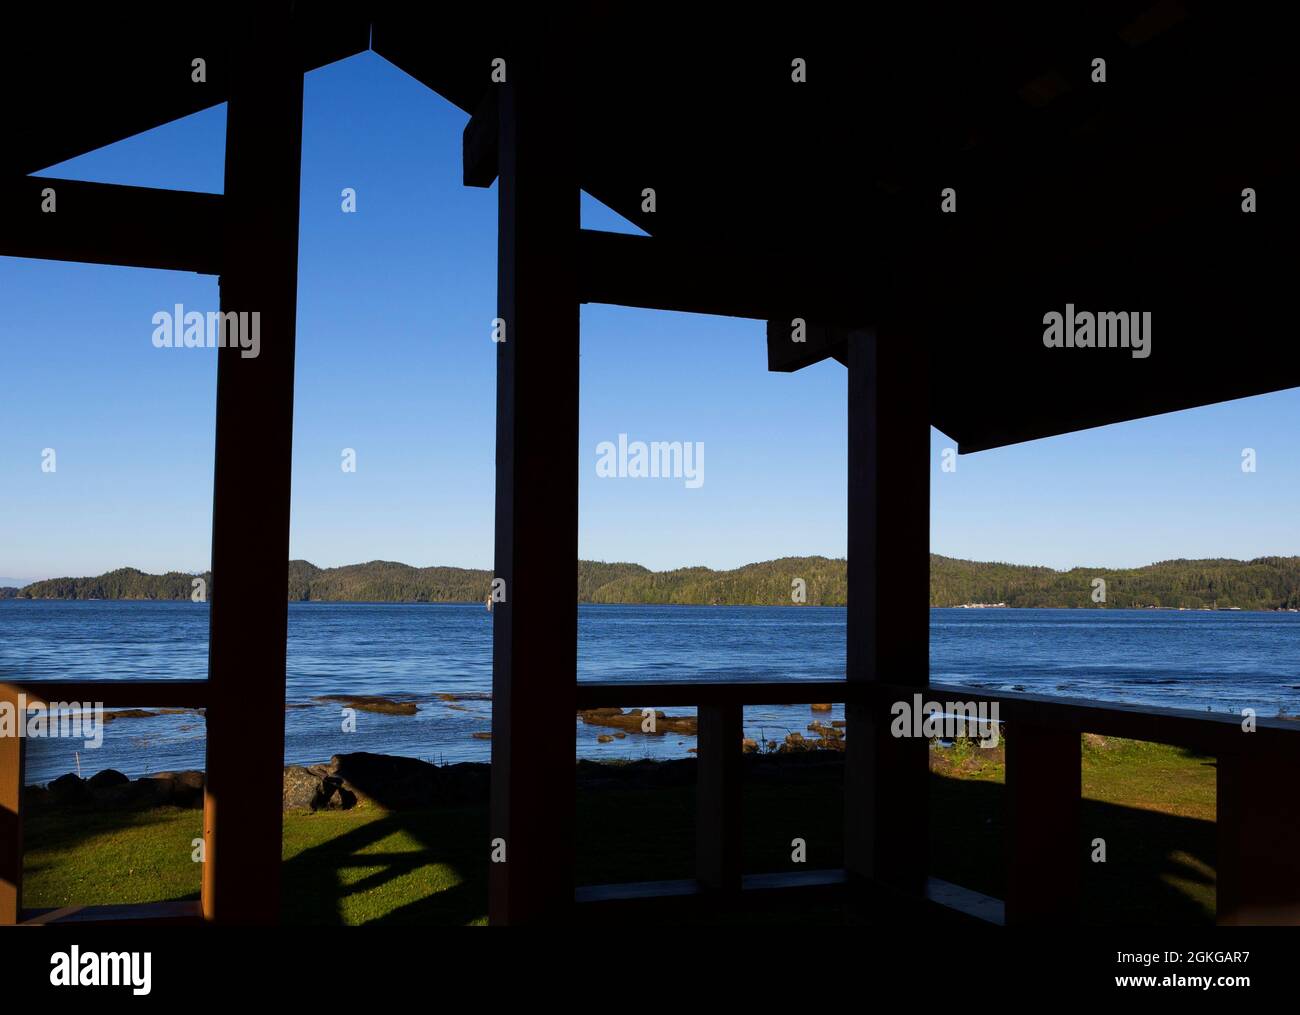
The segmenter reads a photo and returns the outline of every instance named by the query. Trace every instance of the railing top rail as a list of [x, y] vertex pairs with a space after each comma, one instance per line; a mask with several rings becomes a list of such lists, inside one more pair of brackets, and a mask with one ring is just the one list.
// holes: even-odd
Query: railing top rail
[[204, 680], [152, 680], [130, 681], [106, 680], [0, 680], [0, 689], [7, 687], [15, 694], [22, 693], [31, 704], [57, 702], [101, 703], [107, 707], [139, 706], [146, 707], [199, 708], [207, 705], [208, 683]]
[[678, 681], [580, 682], [576, 683], [577, 705], [579, 710], [607, 707], [626, 707], [636, 705], [676, 707], [727, 704], [805, 704], [815, 702], [842, 702], [846, 700], [865, 700], [868, 693], [861, 685], [842, 680], [746, 681]]
[[1300, 720], [1258, 716], [1253, 719], [1254, 733], [1243, 730], [1244, 717], [1239, 715], [1003, 691], [958, 685], [934, 684], [921, 687], [880, 682], [835, 680], [799, 681], [744, 681], [578, 682], [576, 688], [578, 709], [643, 705], [670, 706], [796, 704], [815, 702], [873, 702], [887, 708], [895, 702], [912, 702], [918, 693], [925, 702], [997, 703], [1000, 722], [1030, 722], [1038, 725], [1202, 749], [1208, 753], [1250, 745], [1246, 737], [1256, 737], [1254, 744], [1300, 752]]
[[[1100, 703], [1082, 699], [999, 691], [955, 685], [936, 684], [921, 690], [926, 700], [998, 703], [1000, 720], [1045, 726], [1201, 749], [1209, 753], [1244, 747], [1277, 747], [1292, 751], [1300, 751], [1300, 722], [1282, 718], [1257, 716], [1249, 723], [1254, 732], [1247, 732], [1244, 715], [1110, 702]], [[912, 700], [917, 688], [881, 685], [878, 692], [890, 700]]]

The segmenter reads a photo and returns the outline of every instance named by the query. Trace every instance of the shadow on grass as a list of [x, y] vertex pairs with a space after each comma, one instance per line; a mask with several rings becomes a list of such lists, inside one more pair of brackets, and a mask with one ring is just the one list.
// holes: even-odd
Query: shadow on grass
[[[286, 924], [339, 925], [347, 922], [348, 899], [372, 892], [377, 899], [372, 907], [362, 907], [363, 922], [381, 924], [465, 925], [481, 919], [487, 914], [488, 826], [486, 806], [477, 806], [382, 812], [379, 816], [298, 853], [284, 862], [282, 914]], [[413, 878], [427, 868], [438, 868], [423, 886], [432, 890], [406, 898], [392, 898], [385, 888], [400, 890], [398, 881]], [[414, 840], [419, 848], [395, 850], [382, 849], [383, 842], [396, 839]]]
[[[286, 923], [328, 926], [351, 922], [461, 926], [481, 919], [487, 911], [489, 836], [486, 804], [297, 815], [292, 835], [287, 830], [283, 882], [283, 915]], [[1079, 857], [1084, 879], [1084, 921], [1092, 924], [1197, 926], [1213, 922], [1215, 846], [1214, 822], [1085, 799]], [[693, 785], [648, 788], [586, 790], [578, 793], [575, 871], [578, 885], [692, 877], [694, 864], [695, 798]], [[744, 791], [744, 870], [749, 873], [809, 870], [842, 866], [843, 802], [842, 768], [833, 764], [786, 770], [780, 777], [747, 775]], [[931, 774], [930, 868], [934, 876], [1000, 898], [1005, 894], [1005, 789], [1000, 783]], [[166, 823], [159, 813], [104, 810], [34, 816], [27, 826], [28, 850], [42, 853], [41, 871], [61, 862], [58, 854], [78, 849], [92, 835], [136, 829], [146, 838], [152, 825]], [[840, 908], [793, 910], [774, 922], [844, 922]], [[1107, 863], [1089, 862], [1091, 839], [1106, 839]], [[794, 863], [794, 839], [803, 839], [805, 863]], [[167, 853], [168, 862], [189, 867], [189, 857]], [[308, 841], [295, 853], [293, 835]], [[728, 923], [726, 915], [702, 922]], [[752, 923], [756, 913], [736, 917]]]
[[[1196, 926], [1214, 923], [1216, 832], [1212, 821], [1084, 799], [1081, 806], [1081, 839], [1078, 854], [1083, 886], [1082, 922], [1095, 925]], [[978, 782], [931, 775], [931, 870], [934, 876], [997, 898], [1005, 898], [1005, 788], [1001, 783]], [[1098, 838], [1105, 840], [1106, 862], [1091, 861], [1092, 841]]]

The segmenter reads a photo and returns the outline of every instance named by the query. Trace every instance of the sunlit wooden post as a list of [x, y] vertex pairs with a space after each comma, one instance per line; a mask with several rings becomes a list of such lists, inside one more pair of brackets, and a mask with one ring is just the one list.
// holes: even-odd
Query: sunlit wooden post
[[15, 727], [12, 736], [0, 736], [0, 926], [16, 924], [20, 914], [23, 852], [22, 821], [22, 797], [24, 778], [25, 741], [16, 734], [26, 718], [18, 709], [18, 687], [0, 683], [0, 706], [13, 709]]
[[490, 920], [497, 925], [562, 919], [572, 906], [575, 790], [573, 725], [576, 711], [579, 323], [576, 265], [580, 210], [571, 62], [564, 50], [539, 44], [534, 51], [547, 56], [508, 60], [506, 82], [499, 85], [499, 243], [498, 314], [506, 329], [498, 345], [495, 577], [504, 581], [505, 598], [493, 607], [491, 836], [506, 858], [490, 866]]
[[236, 346], [218, 351], [207, 757], [204, 826], [206, 845], [202, 898], [205, 919], [225, 924], [270, 923], [279, 920], [287, 605], [285, 586], [288, 555], [303, 75], [298, 59], [290, 5], [278, 3], [231, 15], [231, 91], [228, 105], [225, 167], [226, 259], [221, 281], [221, 311], [260, 314], [260, 350], [252, 357]]
[[[929, 679], [929, 425], [924, 351], [906, 331], [851, 332], [847, 338], [848, 396], [848, 584], [846, 677], [856, 684], [884, 683], [924, 689]], [[845, 866], [852, 884], [871, 882], [919, 897], [924, 891], [928, 857], [928, 746], [925, 738], [891, 736], [888, 703], [846, 703], [845, 805]]]

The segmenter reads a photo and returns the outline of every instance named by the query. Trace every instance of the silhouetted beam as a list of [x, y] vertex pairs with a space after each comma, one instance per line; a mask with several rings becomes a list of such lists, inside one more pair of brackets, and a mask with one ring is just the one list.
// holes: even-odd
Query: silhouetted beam
[[579, 248], [581, 302], [765, 319], [778, 316], [769, 305], [769, 289], [754, 271], [736, 272], [733, 253], [702, 252], [698, 247], [687, 247], [657, 238], [582, 229]]
[[801, 319], [791, 318], [767, 321], [768, 370], [775, 372], [793, 372], [831, 357], [846, 365], [846, 344], [849, 328], [820, 325]]
[[[463, 186], [489, 189], [498, 176], [498, 89], [493, 85], [481, 98], [463, 133]], [[606, 177], [588, 168], [583, 170], [580, 176], [582, 190], [638, 226], [648, 227], [647, 216], [640, 213], [637, 200], [629, 199], [626, 190], [611, 186]]]
[[463, 136], [463, 184], [469, 187], [489, 188], [498, 175], [498, 91], [491, 87], [484, 95], [477, 110], [466, 125]]
[[862, 282], [837, 278], [824, 260], [773, 256], [735, 248], [682, 243], [655, 237], [582, 230], [579, 245], [580, 287], [582, 303], [597, 303], [768, 320], [789, 320], [802, 315], [837, 323], [864, 323]]
[[40, 177], [19, 177], [0, 189], [0, 255], [190, 271], [209, 274], [220, 274], [223, 239], [221, 195], [95, 183]]

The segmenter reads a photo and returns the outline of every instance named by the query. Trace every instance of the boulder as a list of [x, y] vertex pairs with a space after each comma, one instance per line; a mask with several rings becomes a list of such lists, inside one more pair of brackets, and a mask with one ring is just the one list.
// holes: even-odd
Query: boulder
[[412, 758], [357, 752], [332, 756], [327, 767], [328, 774], [337, 778], [342, 786], [360, 800], [365, 800], [390, 809], [397, 809], [432, 805], [440, 799], [441, 780], [437, 766]]
[[130, 784], [130, 779], [118, 770], [107, 769], [99, 772], [88, 780], [88, 787], [92, 792], [105, 790], [116, 786]]
[[106, 769], [91, 777], [87, 782], [87, 786], [97, 804], [112, 806], [131, 802], [137, 798], [137, 791], [129, 778], [118, 770]]
[[73, 773], [68, 773], [50, 782], [47, 787], [48, 795], [51, 802], [58, 804], [78, 803], [89, 799], [90, 795], [85, 780]]
[[141, 797], [154, 804], [169, 804], [180, 807], [202, 807], [204, 783], [204, 773], [196, 770], [181, 770], [149, 774], [136, 781]]
[[286, 811], [300, 809], [316, 810], [320, 799], [324, 796], [325, 786], [324, 778], [300, 766], [286, 766], [283, 773], [282, 796], [282, 809]]
[[286, 766], [284, 770], [282, 796], [282, 808], [286, 811], [300, 809], [312, 810], [333, 809], [348, 809], [356, 804], [356, 795], [344, 786], [342, 780], [328, 771], [325, 766], [315, 765], [311, 766]]

